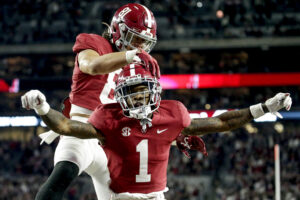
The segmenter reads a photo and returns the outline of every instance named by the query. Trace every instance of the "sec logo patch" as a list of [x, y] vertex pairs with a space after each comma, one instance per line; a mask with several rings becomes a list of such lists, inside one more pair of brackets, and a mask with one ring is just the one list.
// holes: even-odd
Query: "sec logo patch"
[[128, 127], [124, 127], [122, 130], [122, 135], [126, 137], [129, 136], [130, 136], [131, 132], [131, 129]]

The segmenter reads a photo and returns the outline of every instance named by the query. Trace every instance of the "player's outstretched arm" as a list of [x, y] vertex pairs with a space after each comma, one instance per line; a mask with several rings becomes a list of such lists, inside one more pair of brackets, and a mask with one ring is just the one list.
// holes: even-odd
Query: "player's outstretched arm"
[[268, 112], [270, 112], [282, 118], [282, 117], [277, 111], [283, 108], [290, 110], [292, 104], [292, 100], [289, 93], [277, 93], [274, 97], [269, 99], [263, 104], [262, 103], [254, 105], [244, 109], [231, 111], [226, 112], [216, 117], [209, 118], [193, 119], [190, 125], [183, 130], [182, 134], [187, 135], [203, 135], [209, 133], [228, 131], [238, 128], [251, 121], [252, 119], [261, 117], [263, 115]]
[[[128, 51], [122, 52], [117, 52], [106, 54], [100, 56], [96, 51], [89, 49], [80, 52], [78, 56], [78, 61], [79, 67], [81, 71], [87, 74], [94, 75], [107, 74], [111, 72], [115, 71], [121, 68], [129, 63], [128, 61], [133, 61], [131, 60], [127, 60], [126, 58], [126, 52]], [[132, 59], [136, 52], [132, 52], [133, 56], [132, 55]]]
[[29, 110], [34, 109], [37, 114], [40, 115], [46, 125], [55, 132], [61, 135], [72, 136], [84, 139], [94, 138], [103, 139], [97, 130], [90, 124], [83, 123], [78, 121], [71, 120], [67, 118], [61, 113], [55, 110], [50, 108], [49, 104], [47, 103], [44, 95], [40, 91], [36, 90], [31, 90], [21, 97], [22, 107]]
[[187, 135], [203, 135], [209, 133], [211, 133], [227, 131], [238, 128], [245, 124], [253, 119], [253, 117], [250, 112], [249, 108], [240, 110], [233, 111], [229, 111], [218, 116], [209, 118], [192, 119], [191, 124], [183, 130], [182, 134]]
[[84, 123], [66, 118], [63, 114], [55, 110], [50, 108], [49, 112], [45, 115], [40, 115], [40, 116], [46, 125], [52, 130], [57, 133], [61, 135], [71, 136], [83, 139], [97, 138], [101, 139], [98, 135], [97, 130], [90, 124]]
[[146, 52], [144, 50], [140, 49], [131, 50], [127, 51], [117, 52], [106, 54], [100, 56], [96, 51], [89, 49], [80, 52], [78, 56], [78, 61], [80, 70], [87, 74], [94, 75], [107, 74], [111, 72], [115, 71], [133, 62], [141, 62], [145, 64], [149, 68], [153, 75], [160, 79], [160, 72], [159, 67], [156, 60]]

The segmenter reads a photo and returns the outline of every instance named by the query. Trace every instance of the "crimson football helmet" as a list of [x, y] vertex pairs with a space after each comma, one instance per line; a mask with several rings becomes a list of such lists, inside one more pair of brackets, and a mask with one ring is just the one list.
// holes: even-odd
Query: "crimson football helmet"
[[[160, 97], [162, 89], [159, 82], [156, 77], [153, 76], [143, 65], [135, 63], [125, 66], [119, 76], [116, 83], [115, 96], [117, 102], [121, 105], [124, 115], [130, 118], [135, 118], [141, 120], [141, 124], [143, 128], [143, 133], [146, 129], [146, 123], [150, 127], [152, 126], [151, 122], [150, 114], [157, 110], [160, 104], [161, 96]], [[135, 89], [140, 86], [144, 86], [142, 90], [137, 90]], [[139, 101], [136, 100], [137, 95], [139, 95]]]
[[157, 28], [156, 21], [152, 12], [146, 7], [140, 4], [134, 3], [129, 3], [119, 8], [115, 13], [111, 22], [110, 29], [112, 38], [112, 42], [120, 52], [121, 51], [127, 50], [126, 47], [130, 47], [131, 49], [142, 48], [148, 53], [152, 50], [155, 45], [157, 40], [156, 33]]

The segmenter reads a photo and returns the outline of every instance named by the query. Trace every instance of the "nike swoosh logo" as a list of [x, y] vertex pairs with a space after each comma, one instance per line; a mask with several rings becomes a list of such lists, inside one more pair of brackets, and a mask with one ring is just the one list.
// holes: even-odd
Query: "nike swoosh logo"
[[160, 134], [168, 129], [169, 128], [161, 130], [157, 129], [157, 134]]

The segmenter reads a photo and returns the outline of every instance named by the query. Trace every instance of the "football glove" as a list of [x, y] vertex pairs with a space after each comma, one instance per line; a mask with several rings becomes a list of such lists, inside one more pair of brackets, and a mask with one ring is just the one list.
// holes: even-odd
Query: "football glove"
[[204, 142], [200, 137], [196, 136], [188, 136], [181, 134], [176, 138], [176, 142], [177, 146], [181, 152], [182, 152], [189, 158], [190, 158], [190, 154], [189, 154], [188, 150], [195, 150], [201, 152], [204, 156], [208, 156], [208, 154], [206, 150], [206, 147]]
[[[289, 93], [277, 93], [275, 96], [267, 100], [266, 100], [265, 104], [269, 112], [275, 115], [280, 118], [282, 118], [282, 116], [278, 111], [283, 108], [284, 108], [289, 111], [291, 107], [292, 103], [292, 98], [291, 98]], [[251, 106], [250, 107], [250, 111], [252, 115], [255, 119], [265, 114], [265, 113], [262, 107], [262, 103]]]
[[291, 98], [289, 93], [278, 93], [272, 98], [268, 99], [265, 103], [269, 111], [270, 112], [278, 116], [280, 115], [280, 119], [281, 118], [282, 118], [281, 114], [278, 113], [277, 111], [283, 108], [284, 108], [288, 111], [290, 110], [292, 103], [292, 98]]
[[[152, 56], [142, 49], [139, 48], [139, 49], [136, 54], [137, 56], [141, 61], [149, 70], [152, 74], [154, 76], [158, 79], [160, 78], [160, 69], [158, 64], [155, 58], [152, 57]], [[135, 59], [134, 60], [135, 62]]]
[[50, 108], [49, 104], [46, 102], [46, 98], [43, 93], [42, 93], [38, 90], [30, 90], [30, 91], [24, 94], [21, 98], [22, 107], [28, 110], [33, 109], [34, 109], [37, 114], [40, 115], [45, 115], [49, 112]]

